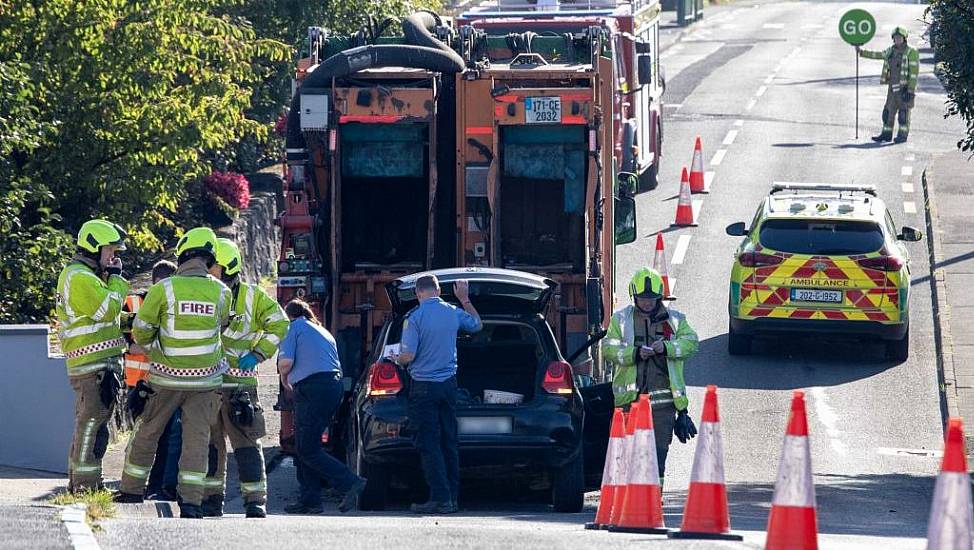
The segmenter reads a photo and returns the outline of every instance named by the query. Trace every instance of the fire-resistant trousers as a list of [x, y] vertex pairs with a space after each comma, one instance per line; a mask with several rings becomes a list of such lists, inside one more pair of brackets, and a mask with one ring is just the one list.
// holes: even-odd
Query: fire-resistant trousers
[[903, 100], [901, 91], [893, 89], [891, 86], [888, 90], [887, 96], [882, 115], [883, 117], [883, 134], [892, 135], [894, 124], [898, 122], [899, 126], [897, 135], [904, 138], [908, 137], [910, 126], [911, 104]]
[[155, 393], [149, 397], [143, 413], [136, 422], [133, 435], [128, 445], [120, 488], [123, 493], [142, 495], [154, 458], [159, 438], [176, 409], [181, 407], [182, 435], [182, 447], [180, 459], [177, 491], [184, 504], [200, 505], [203, 497], [208, 458], [208, 450], [211, 426], [215, 423], [220, 409], [220, 395], [217, 389], [199, 390], [177, 390], [154, 387]]
[[[209, 462], [205, 484], [204, 498], [214, 495], [225, 496], [227, 459], [227, 451], [226, 440], [228, 436], [237, 462], [241, 491], [245, 504], [266, 504], [267, 487], [263, 454], [260, 439], [266, 435], [265, 421], [256, 386], [241, 386], [237, 388], [225, 388], [221, 390], [222, 404], [216, 423], [212, 426], [209, 447]], [[239, 426], [233, 420], [232, 404], [234, 396], [242, 392], [247, 393], [254, 408], [254, 422], [248, 426]]]
[[72, 443], [68, 457], [69, 473], [69, 491], [100, 488], [102, 481], [102, 459], [107, 449], [109, 434], [107, 423], [112, 413], [114, 402], [105, 407], [101, 399], [101, 376], [106, 372], [108, 364], [105, 369], [69, 379], [75, 394], [75, 423]]

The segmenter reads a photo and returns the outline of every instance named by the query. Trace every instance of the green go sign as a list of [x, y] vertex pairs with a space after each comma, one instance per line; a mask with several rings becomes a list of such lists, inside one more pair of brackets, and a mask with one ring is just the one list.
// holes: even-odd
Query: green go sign
[[839, 32], [842, 39], [851, 45], [858, 46], [864, 45], [872, 39], [876, 30], [876, 22], [872, 15], [866, 11], [861, 9], [853, 9], [846, 12], [839, 21]]

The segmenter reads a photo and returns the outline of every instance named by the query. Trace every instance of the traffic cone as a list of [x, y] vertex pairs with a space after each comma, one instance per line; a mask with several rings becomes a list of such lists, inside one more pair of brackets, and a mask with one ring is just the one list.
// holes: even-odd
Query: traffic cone
[[669, 532], [664, 526], [662, 503], [662, 489], [660, 482], [651, 406], [648, 395], [641, 395], [634, 416], [635, 429], [632, 447], [628, 484], [624, 498], [622, 514], [619, 522], [610, 525], [609, 531], [616, 532], [651, 534], [665, 534]]
[[687, 169], [684, 167], [682, 173], [676, 216], [673, 226], [697, 226], [696, 217], [693, 208]]
[[653, 264], [653, 268], [660, 274], [663, 281], [663, 296], [667, 298], [671, 296], [667, 266], [667, 262], [665, 254], [663, 237], [661, 233], [657, 233], [656, 247]]
[[958, 418], [949, 418], [941, 471], [936, 482], [928, 527], [927, 550], [939, 550], [968, 549], [972, 548], [972, 531], [974, 531], [974, 518], [972, 518], [972, 498], [965, 453], [962, 421]]
[[744, 540], [742, 536], [730, 534], [730, 525], [727, 495], [724, 476], [722, 441], [719, 422], [716, 385], [707, 386], [699, 433], [697, 440], [688, 497], [686, 502], [680, 531], [669, 534], [670, 538], [694, 539]]
[[704, 171], [701, 138], [697, 136], [694, 148], [689, 178], [691, 193], [709, 193], [709, 189], [706, 188], [706, 181]]
[[795, 390], [793, 397], [789, 422], [784, 441], [768, 525], [765, 550], [817, 550], [817, 520], [814, 488], [812, 477], [810, 451], [805, 403], [803, 391]]
[[625, 439], [624, 414], [621, 408], [616, 408], [612, 420], [603, 474], [599, 504], [594, 522], [585, 523], [585, 529], [601, 529], [609, 524], [613, 501], [616, 492], [621, 483], [619, 476], [620, 463], [623, 458], [622, 452]]
[[619, 462], [618, 476], [618, 484], [613, 496], [612, 507], [609, 520], [608, 525], [618, 524], [621, 518], [625, 496], [628, 488], [629, 479], [635, 428], [636, 411], [638, 410], [638, 402], [631, 407], [630, 412], [624, 414], [625, 436], [622, 446], [621, 459]]

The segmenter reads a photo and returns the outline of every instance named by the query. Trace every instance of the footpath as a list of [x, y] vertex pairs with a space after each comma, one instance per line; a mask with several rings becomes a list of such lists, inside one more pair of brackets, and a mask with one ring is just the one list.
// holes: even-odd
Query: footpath
[[[927, 222], [935, 305], [935, 324], [940, 366], [944, 377], [943, 386], [949, 416], [960, 416], [969, 422], [974, 420], [974, 291], [974, 217], [974, 194], [971, 187], [974, 182], [974, 161], [969, 160], [969, 153], [953, 151], [935, 157], [924, 171], [923, 182], [927, 199]], [[968, 436], [967, 448], [971, 450], [974, 437]]]

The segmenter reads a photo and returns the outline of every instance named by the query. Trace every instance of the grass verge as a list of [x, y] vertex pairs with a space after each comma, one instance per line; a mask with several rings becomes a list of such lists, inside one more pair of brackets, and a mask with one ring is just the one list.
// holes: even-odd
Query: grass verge
[[112, 493], [107, 490], [104, 489], [100, 490], [88, 490], [78, 493], [61, 493], [52, 497], [49, 501], [52, 505], [67, 506], [82, 503], [87, 505], [86, 514], [88, 523], [94, 525], [101, 520], [111, 518], [115, 516], [117, 509], [112, 497]]

